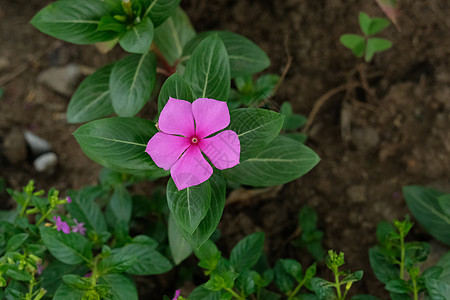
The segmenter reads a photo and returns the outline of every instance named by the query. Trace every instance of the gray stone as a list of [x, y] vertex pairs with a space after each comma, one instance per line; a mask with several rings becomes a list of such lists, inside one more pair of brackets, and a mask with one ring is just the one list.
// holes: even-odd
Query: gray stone
[[82, 74], [80, 67], [74, 64], [70, 64], [62, 67], [52, 67], [41, 72], [38, 77], [38, 82], [44, 84], [53, 90], [62, 94], [66, 96], [71, 96], [74, 92], [80, 78], [81, 78]]
[[46, 152], [49, 152], [51, 149], [51, 145], [44, 139], [27, 130], [24, 133], [24, 137], [31, 150], [33, 155], [37, 156]]
[[34, 160], [34, 165], [35, 169], [39, 172], [46, 172], [50, 173], [53, 172], [57, 164], [58, 160], [57, 156], [56, 154], [52, 152], [48, 152], [48, 153], [43, 154]]
[[6, 136], [3, 143], [4, 154], [7, 159], [13, 164], [17, 164], [25, 160], [27, 155], [26, 145], [23, 134], [21, 130], [17, 128], [13, 128]]
[[378, 144], [380, 139], [379, 136], [378, 132], [374, 128], [367, 126], [363, 127], [356, 127], [352, 129], [352, 135], [351, 140], [358, 150], [366, 151], [367, 150], [371, 150], [375, 148]]

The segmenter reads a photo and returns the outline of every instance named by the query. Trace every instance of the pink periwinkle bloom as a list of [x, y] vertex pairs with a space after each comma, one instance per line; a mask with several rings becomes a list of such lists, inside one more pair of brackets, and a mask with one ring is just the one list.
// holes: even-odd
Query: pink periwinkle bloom
[[70, 228], [68, 224], [66, 222], [62, 221], [60, 216], [54, 216], [53, 219], [55, 220], [58, 232], [59, 231], [64, 231], [62, 232], [66, 234], [70, 233]]
[[191, 103], [187, 101], [170, 98], [160, 114], [158, 125], [161, 132], [156, 133], [150, 140], [147, 145], [146, 151], [151, 157], [157, 166], [170, 171], [173, 181], [179, 190], [199, 184], [209, 179], [214, 170], [203, 156], [204, 153], [216, 168], [221, 170], [233, 167], [239, 163], [240, 155], [240, 143], [237, 133], [231, 130], [225, 130], [213, 136], [213, 134], [227, 127], [230, 122], [230, 115], [226, 102], [205, 98], [200, 98]]
[[78, 219], [74, 219], [74, 221], [76, 225], [72, 226], [71, 228], [72, 232], [77, 232], [81, 234], [81, 235], [85, 235], [86, 229], [84, 226], [84, 223], [80, 223], [76, 220]]
[[68, 203], [71, 203], [72, 201], [71, 197], [69, 196], [67, 196], [66, 199]]
[[172, 300], [177, 300], [179, 297], [181, 293], [181, 291], [180, 290], [176, 290], [174, 296]]

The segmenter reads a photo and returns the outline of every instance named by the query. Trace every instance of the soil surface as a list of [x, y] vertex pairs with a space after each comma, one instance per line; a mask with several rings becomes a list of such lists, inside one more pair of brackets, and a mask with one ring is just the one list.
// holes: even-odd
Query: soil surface
[[[276, 111], [284, 100], [292, 104], [294, 111], [308, 116], [322, 95], [338, 87], [338, 91], [321, 105], [308, 131], [309, 137], [307, 144], [319, 154], [322, 160], [310, 173], [291, 183], [259, 193], [240, 193], [238, 201], [227, 205], [219, 228], [222, 235], [218, 243], [225, 255], [244, 236], [262, 229], [266, 234], [265, 250], [271, 264], [278, 258], [296, 258], [306, 266], [314, 261], [306, 251], [292, 246], [288, 241], [297, 228], [297, 214], [304, 205], [311, 205], [319, 215], [319, 227], [324, 233], [324, 248], [345, 252], [346, 267], [352, 271], [364, 270], [364, 279], [352, 288], [354, 293], [368, 293], [387, 299], [387, 294], [370, 269], [368, 249], [376, 243], [375, 231], [378, 221], [403, 218], [409, 212], [401, 193], [401, 186], [413, 184], [426, 185], [450, 192], [450, 38], [450, 2], [443, 0], [424, 1], [400, 0], [399, 31], [393, 25], [379, 35], [393, 41], [393, 48], [376, 56], [371, 63], [365, 64], [339, 43], [339, 35], [346, 33], [359, 33], [357, 15], [361, 10], [372, 16], [384, 16], [374, 1], [338, 0], [304, 1], [300, 0], [223, 0], [217, 1], [183, 0], [181, 5], [186, 10], [198, 32], [215, 29], [232, 31], [248, 37], [266, 51], [272, 62], [266, 73], [282, 74], [291, 56], [292, 61], [283, 83], [268, 104]], [[37, 0], [16, 0], [0, 6], [0, 83], [5, 90], [0, 102], [0, 178], [5, 179], [8, 187], [18, 189], [34, 178], [38, 187], [48, 190], [51, 186], [64, 191], [96, 183], [100, 166], [93, 163], [84, 155], [71, 134], [79, 125], [66, 124], [65, 113], [70, 98], [56, 92], [36, 80], [43, 70], [73, 63], [79, 65], [85, 75], [93, 70], [125, 55], [119, 48], [103, 56], [92, 46], [79, 46], [60, 42], [37, 31], [28, 23], [34, 14], [51, 1]], [[195, 266], [196, 260], [191, 258], [165, 276], [141, 277], [137, 280], [141, 299], [161, 299], [163, 294], [171, 295], [178, 284], [178, 271]], [[53, 172], [38, 173], [33, 166], [33, 157], [22, 138], [22, 130], [28, 130], [47, 140], [58, 157], [58, 163]], [[433, 242], [434, 248], [444, 248], [416, 225], [410, 238]], [[9, 208], [13, 205], [4, 193], [0, 199], [0, 209]], [[196, 275], [194, 281], [183, 285], [185, 292], [205, 279]], [[151, 101], [142, 114], [152, 116], [156, 103]], [[318, 274], [329, 278], [330, 272], [321, 264]]]

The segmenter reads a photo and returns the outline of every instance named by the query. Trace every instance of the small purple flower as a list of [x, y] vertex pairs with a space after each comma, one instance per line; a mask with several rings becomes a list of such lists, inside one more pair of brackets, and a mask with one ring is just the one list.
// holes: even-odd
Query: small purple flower
[[181, 291], [180, 290], [176, 290], [174, 296], [172, 300], [177, 300], [179, 297], [181, 293]]
[[88, 273], [83, 276], [85, 277], [91, 277], [92, 275], [92, 271], [88, 272]]
[[72, 232], [77, 232], [81, 234], [81, 235], [85, 235], [86, 229], [85, 227], [84, 229], [84, 223], [80, 223], [75, 219], [74, 218], [74, 222], [77, 224], [71, 227]]
[[43, 270], [43, 266], [39, 263], [37, 263], [37, 272], [40, 276], [41, 275]]
[[72, 201], [71, 197], [69, 196], [67, 196], [66, 199], [68, 203], [71, 203]]
[[70, 228], [68, 224], [66, 222], [62, 221], [60, 216], [54, 216], [53, 219], [55, 220], [58, 232], [59, 231], [64, 231], [62, 232], [66, 234], [70, 233]]

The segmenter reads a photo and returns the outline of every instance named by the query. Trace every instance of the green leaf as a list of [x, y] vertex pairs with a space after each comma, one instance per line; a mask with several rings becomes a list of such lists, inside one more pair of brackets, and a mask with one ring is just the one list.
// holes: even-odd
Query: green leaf
[[180, 233], [177, 227], [174, 219], [171, 213], [168, 220], [168, 236], [170, 251], [172, 255], [174, 261], [177, 266], [188, 257], [190, 256], [193, 251], [192, 247], [189, 244]]
[[259, 153], [272, 141], [276, 138], [280, 131], [284, 121], [284, 116], [273, 111], [253, 108], [234, 109], [230, 111], [230, 124], [227, 128], [234, 131], [238, 134], [241, 148], [241, 154], [240, 159], [241, 163], [247, 159], [255, 156]]
[[230, 94], [230, 66], [227, 53], [224, 45], [220, 38], [216, 35], [212, 35], [201, 42], [193, 52], [188, 62], [183, 76], [190, 85], [196, 98], [209, 98], [226, 101]]
[[360, 12], [359, 15], [359, 22], [361, 29], [365, 35], [370, 35], [371, 18], [365, 13], [364, 12]]
[[223, 291], [212, 291], [204, 287], [204, 285], [200, 285], [192, 291], [188, 298], [190, 299], [188, 300], [223, 300], [222, 296], [227, 292]]
[[238, 165], [230, 169], [224, 171], [225, 176], [232, 181], [247, 185], [260, 187], [265, 186], [284, 184], [293, 180], [305, 174], [315, 166], [320, 160], [316, 153], [304, 145], [296, 141], [286, 137], [278, 136], [264, 150], [254, 157], [246, 160], [242, 162]]
[[92, 286], [91, 280], [85, 277], [81, 277], [73, 274], [67, 274], [69, 275], [64, 275], [62, 278], [64, 283], [70, 287], [74, 289], [83, 290], [87, 290], [91, 288]]
[[109, 82], [113, 108], [117, 115], [123, 117], [131, 117], [137, 114], [147, 102], [149, 99], [155, 83], [156, 73], [156, 60], [155, 56], [151, 51], [143, 54], [133, 54], [128, 56], [114, 64]]
[[361, 271], [357, 271], [346, 276], [341, 282], [342, 284], [352, 282], [360, 281], [362, 279], [363, 275], [363, 271], [359, 270]]
[[131, 53], [147, 53], [150, 49], [153, 40], [154, 32], [154, 27], [152, 22], [149, 18], [145, 18], [138, 24], [133, 26], [127, 30], [123, 36], [119, 39], [119, 43], [124, 50]]
[[118, 34], [113, 31], [98, 31], [97, 27], [102, 16], [109, 14], [110, 8], [104, 2], [88, 0], [59, 0], [47, 6], [37, 13], [31, 21], [31, 24], [44, 33], [65, 41], [77, 44], [91, 44], [111, 40]]
[[360, 294], [362, 295], [353, 296], [351, 299], [352, 300], [379, 300], [379, 298], [371, 295]]
[[61, 262], [57, 260], [54, 260], [45, 268], [39, 278], [42, 280], [42, 287], [46, 289], [48, 295], [53, 295], [62, 282], [62, 276], [68, 274], [85, 275], [88, 271], [86, 267], [77, 265], [68, 265]]
[[243, 293], [246, 297], [256, 292], [257, 288], [256, 281], [261, 277], [256, 271], [250, 270], [246, 270], [241, 273], [240, 273], [238, 278], [236, 280], [236, 285], [237, 289]]
[[317, 218], [318, 220], [317, 214], [313, 208], [307, 205], [305, 205], [301, 210], [299, 213], [298, 218], [299, 227], [301, 228], [302, 232], [306, 233], [314, 231], [317, 229]]
[[230, 260], [231, 264], [237, 272], [249, 269], [255, 265], [259, 259], [262, 253], [264, 244], [264, 238], [265, 236], [263, 232], [259, 232], [250, 235], [241, 240], [232, 250], [230, 256]]
[[168, 101], [170, 97], [181, 100], [185, 100], [191, 102], [195, 100], [193, 93], [189, 85], [178, 73], [174, 73], [166, 80], [161, 88], [158, 99], [158, 109], [159, 113], [160, 113]]
[[275, 265], [274, 270], [274, 278], [276, 286], [284, 293], [288, 293], [294, 289], [294, 282], [293, 278], [285, 269], [283, 264], [281, 260], [278, 260]]
[[100, 277], [100, 284], [106, 284], [111, 290], [112, 294], [109, 299], [114, 300], [124, 300], [122, 299], [131, 300], [138, 300], [138, 294], [133, 280], [126, 276], [119, 274], [108, 274], [108, 275]]
[[104, 166], [119, 172], [127, 173], [131, 173], [135, 175], [150, 175], [155, 178], [162, 177], [169, 173], [157, 167], [145, 151], [148, 142], [157, 131], [153, 122], [147, 120], [136, 118], [109, 118], [90, 122], [80, 127], [74, 134], [83, 151], [88, 157]]
[[211, 187], [209, 181], [206, 181], [199, 185], [188, 187], [180, 191], [178, 189], [171, 178], [167, 185], [167, 201], [170, 212], [179, 227], [188, 233], [192, 234], [206, 215], [210, 207], [211, 195]]
[[68, 286], [67, 284], [63, 283], [62, 283], [56, 291], [54, 297], [53, 295], [53, 300], [78, 300], [82, 299], [84, 293], [85, 292]]
[[447, 252], [439, 261], [435, 266], [442, 267], [443, 270], [440, 276], [440, 279], [448, 284], [450, 284], [450, 252]]
[[390, 239], [389, 238], [393, 235], [391, 234], [396, 234], [396, 230], [393, 225], [389, 222], [385, 221], [380, 221], [377, 226], [376, 233], [377, 238], [379, 242], [383, 246], [387, 244]]
[[67, 121], [70, 123], [75, 123], [86, 122], [112, 114], [114, 111], [112, 106], [109, 85], [110, 75], [114, 64], [110, 64], [104, 67], [103, 67], [85, 79], [76, 90], [71, 99], [67, 111]]
[[211, 240], [207, 240], [201, 247], [195, 251], [195, 255], [199, 258], [200, 261], [198, 265], [203, 268], [207, 269], [208, 270], [214, 270], [217, 266], [221, 257], [221, 253], [216, 246]]
[[399, 269], [394, 265], [390, 262], [390, 258], [383, 254], [379, 246], [376, 246], [369, 249], [369, 254], [370, 264], [373, 271], [376, 277], [382, 282], [386, 284], [390, 281], [398, 278], [399, 274]]
[[447, 300], [449, 295], [450, 295], [450, 284], [445, 283], [445, 282], [434, 279], [426, 279], [425, 282], [428, 293], [432, 300]]
[[106, 221], [98, 205], [95, 203], [95, 199], [102, 195], [104, 191], [98, 187], [91, 187], [87, 186], [77, 191], [72, 191], [68, 194], [72, 197], [72, 203], [66, 206], [69, 212], [73, 218], [77, 219], [78, 222], [83, 222], [86, 228], [92, 230], [96, 231], [97, 234], [107, 231]]
[[209, 181], [211, 185], [211, 201], [209, 209], [206, 215], [200, 223], [196, 230], [191, 234], [184, 230], [180, 228], [179, 229], [180, 232], [186, 240], [192, 247], [195, 250], [201, 247], [210, 237], [216, 229], [222, 215], [225, 204], [226, 188], [226, 184], [224, 179], [220, 172], [214, 172]]
[[405, 280], [399, 279], [393, 279], [388, 282], [387, 283], [385, 287], [388, 291], [395, 293], [408, 293], [410, 292], [409, 285]]
[[109, 206], [114, 215], [115, 219], [120, 222], [121, 221], [128, 223], [130, 222], [132, 209], [132, 202], [131, 195], [128, 191], [124, 186], [118, 186], [114, 191], [109, 203]]
[[21, 234], [16, 234], [9, 239], [6, 246], [6, 252], [18, 250], [28, 238], [30, 236], [26, 233], [19, 233]]
[[292, 275], [290, 276], [294, 277], [297, 282], [301, 282], [303, 280], [302, 267], [300, 263], [293, 259], [279, 259], [280, 262], [287, 274]]
[[143, 17], [151, 16], [150, 17], [156, 28], [161, 24], [170, 16], [174, 13], [179, 4], [181, 0], [139, 0], [142, 4], [142, 9], [144, 13]]
[[419, 186], [404, 186], [402, 190], [408, 207], [413, 215], [432, 236], [450, 246], [450, 236], [448, 233], [450, 230], [450, 215], [446, 214], [438, 200], [439, 197], [444, 195], [443, 192], [430, 188]]
[[226, 31], [210, 31], [198, 35], [187, 44], [182, 56], [188, 58], [202, 41], [211, 35], [217, 34], [224, 44], [227, 52], [230, 66], [231, 78], [252, 75], [267, 68], [270, 64], [270, 61], [265, 52], [250, 40], [241, 35]]
[[340, 41], [345, 47], [349, 48], [353, 52], [356, 57], [361, 57], [364, 55], [365, 47], [365, 38], [361, 36], [353, 34], [345, 34], [340, 37]]
[[155, 249], [157, 245], [145, 243], [139, 243], [135, 240], [134, 242], [123, 247], [122, 248], [113, 250], [113, 254], [117, 254], [119, 253], [123, 255], [135, 256], [137, 259], [136, 263], [127, 270], [127, 273], [135, 275], [148, 275], [161, 274], [169, 271], [172, 267], [171, 263], [167, 259], [167, 258], [160, 253]]
[[133, 255], [122, 253], [124, 252], [121, 252], [110, 255], [99, 262], [98, 269], [99, 273], [103, 275], [117, 273], [122, 273], [128, 270], [132, 266], [136, 263], [139, 258]]
[[174, 13], [162, 24], [157, 28], [155, 30], [154, 42], [157, 47], [166, 60], [169, 65], [173, 66], [176, 61], [180, 59], [183, 53], [183, 49], [187, 42], [191, 40], [196, 34], [194, 29], [186, 13], [178, 6]]
[[380, 38], [369, 38], [367, 42], [366, 48], [365, 61], [368, 62], [371, 60], [376, 52], [381, 52], [391, 48], [393, 43], [388, 40]]
[[24, 269], [20, 270], [17, 265], [10, 265], [7, 270], [5, 274], [15, 280], [22, 281], [30, 281], [32, 278], [30, 273], [29, 273]]
[[389, 20], [385, 18], [372, 18], [371, 21], [370, 25], [368, 29], [368, 35], [372, 35], [376, 34], [380, 32], [384, 29], [388, 27], [390, 24]]
[[330, 282], [327, 281], [321, 278], [312, 278], [311, 281], [312, 289], [316, 295], [317, 295], [320, 300], [333, 300], [338, 299], [335, 294], [333, 289], [331, 286]]
[[65, 234], [56, 230], [57, 229], [40, 226], [40, 231], [43, 242], [50, 252], [53, 255], [62, 262], [71, 265], [91, 262], [92, 258], [92, 246], [90, 242], [80, 234], [74, 233]]
[[101, 18], [99, 22], [97, 30], [102, 31], [112, 31], [117, 32], [121, 34], [126, 32], [127, 29], [126, 24], [121, 22], [112, 16], [110, 15], [106, 15]]

